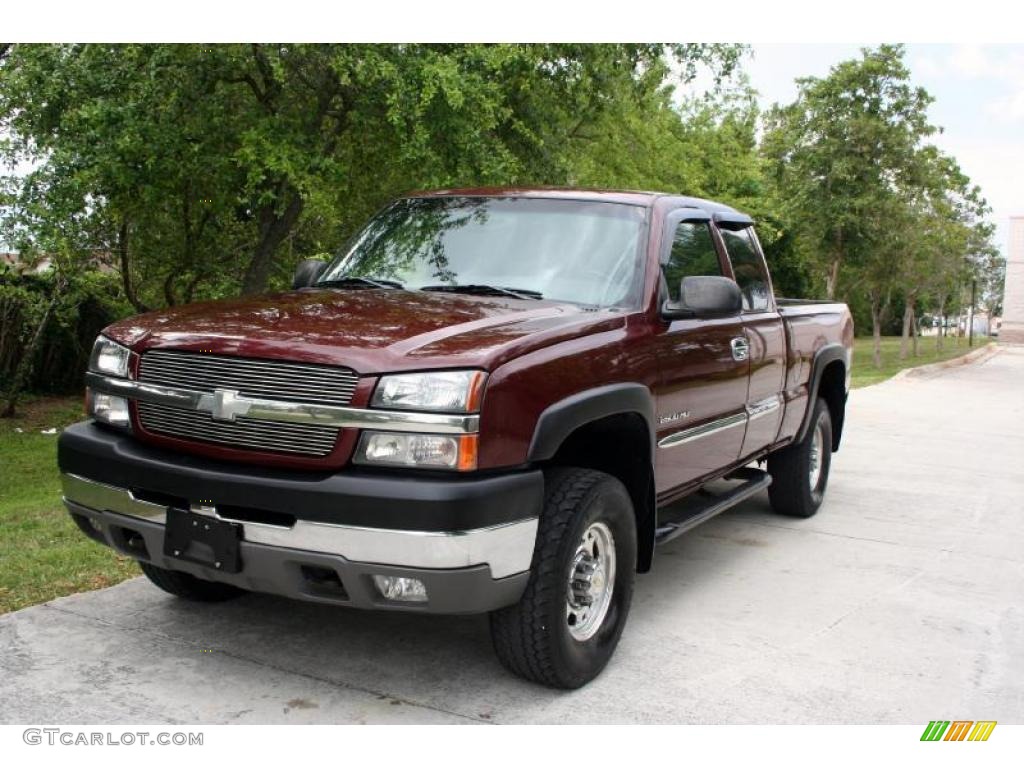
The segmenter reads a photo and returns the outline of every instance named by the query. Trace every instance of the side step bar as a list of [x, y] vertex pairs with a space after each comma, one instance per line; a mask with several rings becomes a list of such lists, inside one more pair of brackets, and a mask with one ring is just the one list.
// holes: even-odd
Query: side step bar
[[738, 504], [770, 486], [772, 479], [768, 473], [762, 470], [751, 468], [742, 468], [727, 476], [725, 480], [742, 480], [743, 482], [726, 493], [719, 495], [712, 495], [691, 514], [682, 520], [659, 525], [655, 533], [655, 539], [658, 544], [667, 542]]

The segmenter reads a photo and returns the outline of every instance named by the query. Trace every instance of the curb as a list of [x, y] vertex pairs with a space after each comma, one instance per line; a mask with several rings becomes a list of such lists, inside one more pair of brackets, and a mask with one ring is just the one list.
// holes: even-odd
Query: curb
[[905, 378], [912, 378], [925, 377], [947, 369], [958, 367], [987, 359], [998, 352], [998, 345], [990, 342], [983, 347], [951, 359], [935, 363], [903, 369], [886, 381], [890, 382]]

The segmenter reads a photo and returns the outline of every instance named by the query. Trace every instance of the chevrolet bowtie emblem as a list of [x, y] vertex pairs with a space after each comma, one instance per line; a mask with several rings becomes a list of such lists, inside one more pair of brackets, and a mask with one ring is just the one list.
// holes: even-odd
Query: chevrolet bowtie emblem
[[248, 413], [251, 403], [248, 399], [240, 397], [237, 390], [215, 389], [213, 393], [211, 415], [214, 420], [234, 422], [237, 416], [244, 416]]

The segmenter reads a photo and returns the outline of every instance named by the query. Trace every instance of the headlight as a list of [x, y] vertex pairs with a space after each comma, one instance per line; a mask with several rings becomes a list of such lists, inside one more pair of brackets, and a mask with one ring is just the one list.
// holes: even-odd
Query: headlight
[[407, 409], [459, 413], [471, 413], [479, 410], [486, 374], [481, 371], [466, 370], [408, 374], [384, 376], [377, 385], [371, 403], [374, 407], [394, 409]]
[[357, 464], [369, 465], [447, 469], [466, 471], [476, 470], [478, 434], [456, 436], [368, 431], [362, 434], [354, 459]]
[[129, 369], [129, 349], [103, 336], [99, 336], [94, 345], [89, 362], [89, 370], [95, 372], [123, 378], [128, 377]]

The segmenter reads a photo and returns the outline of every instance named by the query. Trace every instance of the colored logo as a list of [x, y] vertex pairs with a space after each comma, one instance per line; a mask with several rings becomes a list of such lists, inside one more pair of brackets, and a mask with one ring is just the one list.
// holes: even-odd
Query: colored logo
[[920, 741], [987, 741], [997, 723], [996, 721], [930, 721], [921, 737]]

